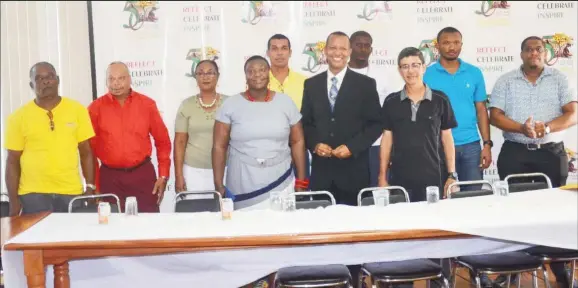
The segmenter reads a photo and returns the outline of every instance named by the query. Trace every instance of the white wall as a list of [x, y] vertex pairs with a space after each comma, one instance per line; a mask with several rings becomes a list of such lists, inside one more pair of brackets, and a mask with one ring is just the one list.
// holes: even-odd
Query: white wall
[[[53, 1], [1, 1], [1, 93], [2, 140], [4, 135], [4, 123], [9, 115], [25, 103], [33, 99], [34, 95], [29, 86], [29, 69], [35, 62], [46, 61], [52, 63], [55, 67], [60, 77], [60, 95], [74, 99], [87, 106], [92, 100], [92, 87], [88, 29], [87, 1]], [[6, 156], [6, 151], [2, 146], [2, 161], [1, 166], [2, 192], [6, 192], [4, 177], [4, 168]]]

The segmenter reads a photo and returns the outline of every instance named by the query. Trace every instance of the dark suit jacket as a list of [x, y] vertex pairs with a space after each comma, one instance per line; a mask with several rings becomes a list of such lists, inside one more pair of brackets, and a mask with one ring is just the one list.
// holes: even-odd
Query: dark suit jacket
[[[345, 76], [339, 90], [333, 113], [331, 111], [328, 95], [327, 81], [328, 73], [324, 72], [305, 80], [301, 112], [305, 137], [306, 147], [312, 152], [312, 166], [310, 184], [311, 190], [329, 190], [333, 182], [341, 190], [357, 194], [360, 190], [369, 186], [369, 149], [381, 134], [383, 130], [379, 98], [374, 79], [347, 69]], [[349, 159], [325, 158], [313, 153], [318, 143], [325, 143], [334, 149], [343, 144], [347, 146], [352, 155]]]

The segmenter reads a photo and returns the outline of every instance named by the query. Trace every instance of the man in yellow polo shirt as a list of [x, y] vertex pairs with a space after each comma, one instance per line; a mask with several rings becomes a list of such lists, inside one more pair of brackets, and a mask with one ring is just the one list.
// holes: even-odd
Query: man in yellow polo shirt
[[[37, 97], [20, 108], [9, 117], [5, 137], [5, 147], [8, 151], [5, 180], [9, 195], [10, 209], [10, 216], [18, 216], [22, 208], [22, 214], [38, 213], [43, 211], [66, 212], [71, 199], [84, 193], [93, 193], [95, 189], [94, 182], [94, 168], [92, 151], [88, 140], [94, 136], [92, 125], [87, 108], [75, 101], [58, 95], [59, 78], [53, 66], [45, 61], [34, 65], [30, 70], [30, 85]], [[79, 155], [87, 190], [83, 190], [83, 185], [79, 170]]]
[[289, 60], [292, 53], [290, 40], [285, 35], [279, 34], [274, 34], [268, 41], [267, 55], [270, 60], [271, 67], [269, 75], [269, 89], [276, 92], [287, 94], [295, 103], [300, 111], [301, 106], [304, 86], [305, 76], [299, 73], [294, 71], [289, 68]]
[[[287, 36], [281, 34], [274, 34], [268, 41], [267, 57], [269, 57], [271, 67], [269, 75], [269, 89], [276, 92], [287, 94], [293, 101], [299, 110], [301, 109], [305, 76], [289, 68], [289, 60], [292, 54], [291, 43]], [[310, 172], [310, 156], [306, 149], [306, 177], [309, 178]], [[297, 171], [294, 169], [295, 175]]]

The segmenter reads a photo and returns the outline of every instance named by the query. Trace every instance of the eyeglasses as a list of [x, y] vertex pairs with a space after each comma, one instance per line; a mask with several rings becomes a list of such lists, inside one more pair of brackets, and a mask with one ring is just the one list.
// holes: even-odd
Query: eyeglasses
[[55, 127], [55, 125], [52, 112], [50, 111], [48, 111], [47, 116], [48, 116], [50, 121], [49, 123], [51, 131], [54, 131]]
[[412, 63], [411, 65], [405, 64], [400, 66], [400, 69], [404, 71], [407, 71], [411, 69], [409, 68], [417, 69], [421, 68], [422, 64], [423, 63]]
[[211, 72], [197, 72], [195, 73], [196, 77], [202, 77], [204, 76], [213, 77], [217, 75], [217, 73], [213, 71], [209, 71]]

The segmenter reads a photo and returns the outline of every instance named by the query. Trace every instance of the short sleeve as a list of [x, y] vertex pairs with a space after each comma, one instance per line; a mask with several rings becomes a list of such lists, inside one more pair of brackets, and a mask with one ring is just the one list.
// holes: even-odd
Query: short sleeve
[[559, 95], [559, 99], [561, 106], [563, 106], [569, 103], [578, 101], [576, 93], [576, 90], [570, 87], [569, 84], [568, 78], [565, 74], [560, 74], [558, 83], [559, 89], [558, 88]]
[[381, 110], [383, 127], [384, 130], [393, 131], [393, 122], [391, 119], [390, 115], [391, 115], [390, 111], [392, 103], [392, 97], [396, 97], [394, 93], [393, 93], [386, 97], [384, 101], [383, 106]]
[[4, 145], [7, 150], [21, 151], [24, 150], [24, 137], [22, 131], [21, 115], [14, 114], [8, 118], [6, 130], [5, 135], [5, 141]]
[[288, 96], [286, 97], [287, 101], [286, 100], [287, 104], [283, 106], [286, 107], [287, 112], [286, 112], [288, 117], [290, 126], [292, 126], [296, 124], [301, 120], [302, 116], [293, 100]]
[[442, 97], [442, 105], [441, 126], [441, 130], [446, 130], [451, 129], [457, 127], [457, 122], [454, 114], [453, 109], [449, 100], [447, 97]]
[[93, 128], [91, 119], [89, 114], [88, 109], [83, 106], [79, 105], [78, 121], [77, 138], [78, 143], [85, 141], [95, 136], [94, 128]]
[[178, 133], [187, 133], [188, 131], [188, 124], [189, 116], [185, 114], [186, 108], [186, 104], [189, 99], [185, 99], [181, 104], [177, 112], [177, 113], [175, 121], [175, 132]]
[[487, 100], [487, 96], [485, 80], [483, 74], [479, 68], [476, 68], [476, 72], [478, 80], [475, 88], [474, 95], [474, 101], [477, 102], [483, 102]]
[[507, 84], [506, 80], [503, 78], [499, 78], [496, 82], [490, 96], [490, 105], [488, 105], [492, 108], [497, 108], [503, 111], [505, 111], [506, 102]]
[[234, 109], [234, 105], [233, 101], [234, 97], [230, 97], [223, 102], [222, 106], [218, 109], [216, 114], [215, 116], [215, 120], [226, 124], [231, 124], [232, 122], [232, 113]]

